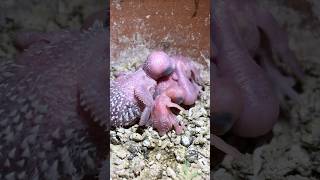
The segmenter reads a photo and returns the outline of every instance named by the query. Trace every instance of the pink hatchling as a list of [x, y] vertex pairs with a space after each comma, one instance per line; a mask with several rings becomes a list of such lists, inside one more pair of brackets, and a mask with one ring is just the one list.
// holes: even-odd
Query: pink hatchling
[[171, 61], [169, 57], [164, 53], [160, 51], [153, 51], [148, 57], [146, 61], [141, 68], [134, 72], [128, 73], [124, 73], [120, 72], [114, 81], [111, 82], [110, 89], [110, 102], [111, 122], [111, 126], [117, 127], [120, 126], [128, 126], [134, 124], [139, 117], [140, 119], [139, 124], [142, 125], [150, 124], [149, 122], [150, 114], [153, 109], [154, 103], [153, 96], [157, 84], [156, 80], [161, 77], [165, 76], [171, 73], [173, 69]]

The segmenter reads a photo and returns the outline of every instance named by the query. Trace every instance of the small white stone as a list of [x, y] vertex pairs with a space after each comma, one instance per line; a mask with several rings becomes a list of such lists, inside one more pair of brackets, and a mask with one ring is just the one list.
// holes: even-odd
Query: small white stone
[[174, 178], [176, 178], [176, 174], [174, 170], [172, 168], [168, 167], [167, 167], [166, 171], [168, 176]]
[[143, 138], [140, 134], [136, 133], [135, 133], [131, 135], [130, 138], [130, 139], [135, 141], [138, 142], [142, 141], [143, 139]]
[[156, 159], [159, 160], [161, 159], [161, 154], [160, 153], [156, 155]]
[[188, 147], [191, 143], [191, 137], [183, 135], [181, 138], [181, 144], [186, 147]]

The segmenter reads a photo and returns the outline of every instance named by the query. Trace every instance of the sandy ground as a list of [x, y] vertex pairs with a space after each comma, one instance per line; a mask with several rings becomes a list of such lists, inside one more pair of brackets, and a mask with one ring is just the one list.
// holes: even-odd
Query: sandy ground
[[320, 43], [319, 35], [320, 31], [319, 21], [320, 19], [320, 12], [319, 14], [320, 5], [319, 1], [313, 0], [298, 0], [290, 1], [262, 0], [260, 2], [262, 6], [267, 8], [287, 31], [290, 38], [290, 47], [295, 52], [303, 67], [307, 75], [303, 84], [303, 92], [301, 93], [299, 102], [287, 101], [287, 108], [283, 108], [282, 113], [278, 122], [273, 129], [274, 136], [270, 142], [254, 150], [253, 153], [247, 153], [239, 160], [235, 161], [226, 157], [220, 166], [213, 172], [215, 179], [237, 180], [238, 179], [267, 179], [278, 180], [282, 179], [297, 180], [320, 179], [320, 120], [320, 92], [319, 94], [320, 86], [320, 55], [319, 47]]

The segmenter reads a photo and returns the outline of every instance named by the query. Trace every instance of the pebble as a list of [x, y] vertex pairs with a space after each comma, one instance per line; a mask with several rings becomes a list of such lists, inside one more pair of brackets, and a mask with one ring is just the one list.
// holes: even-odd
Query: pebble
[[186, 152], [184, 147], [182, 146], [181, 148], [177, 148], [174, 152], [177, 162], [182, 163], [186, 162], [185, 161], [185, 158]]
[[118, 157], [121, 159], [124, 159], [128, 154], [129, 153], [120, 147], [117, 148], [116, 147], [114, 151], [113, 151], [116, 155]]
[[193, 149], [189, 148], [191, 149], [188, 149], [186, 155], [186, 159], [190, 162], [196, 162], [198, 159], [198, 151], [197, 150], [192, 148]]
[[170, 142], [168, 141], [163, 141], [159, 144], [161, 144], [161, 148], [160, 146], [161, 149], [166, 149], [164, 148], [169, 147]]
[[201, 146], [207, 143], [207, 139], [204, 138], [200, 136], [201, 137], [198, 137], [194, 140], [194, 144], [197, 145], [201, 145]]
[[143, 146], [149, 148], [149, 149], [154, 148], [155, 148], [156, 145], [154, 141], [155, 140], [145, 139], [142, 143]]
[[159, 160], [161, 159], [161, 154], [159, 152], [156, 156], [156, 159]]
[[142, 143], [142, 145], [148, 148], [151, 146], [151, 143], [149, 139], [145, 139]]
[[174, 143], [170, 142], [166, 145], [170, 148], [173, 148], [175, 146]]
[[170, 167], [167, 167], [166, 171], [168, 176], [169, 177], [176, 178], [176, 174], [174, 170]]
[[133, 154], [136, 155], [140, 152], [141, 152], [141, 146], [139, 146], [135, 144], [132, 144], [128, 147], [128, 151]]
[[122, 164], [123, 162], [123, 160], [119, 159], [115, 159], [113, 163], [113, 164], [118, 165]]
[[197, 136], [200, 134], [205, 134], [205, 129], [201, 127], [195, 127], [197, 128], [193, 128], [191, 131], [192, 135]]
[[125, 178], [129, 178], [129, 174], [126, 170], [122, 169], [123, 170], [119, 170], [115, 172], [121, 177]]
[[152, 161], [151, 161], [147, 164], [150, 166], [151, 166], [156, 162]]
[[153, 164], [150, 168], [151, 172], [150, 170], [150, 175], [154, 177], [156, 177], [160, 174], [162, 169], [161, 170], [161, 166], [156, 164]]
[[131, 153], [131, 154], [128, 155], [126, 159], [129, 160], [129, 161], [133, 159], [136, 155]]
[[135, 157], [132, 161], [133, 167], [133, 171], [136, 175], [140, 174], [140, 172], [144, 169], [145, 165], [144, 161], [141, 159], [137, 157]]
[[118, 128], [117, 131], [118, 133], [116, 134], [120, 133], [118, 134], [124, 134], [125, 133], [125, 129], [123, 128]]
[[143, 138], [140, 134], [136, 133], [133, 133], [130, 137], [130, 139], [134, 141], [139, 142], [143, 140]]
[[205, 158], [201, 158], [198, 160], [198, 164], [200, 165], [202, 172], [206, 173], [210, 173], [210, 166], [207, 159]]
[[111, 143], [115, 145], [119, 145], [120, 143], [119, 139], [117, 137], [113, 136], [112, 138], [111, 136]]
[[208, 121], [206, 117], [200, 117], [199, 120], [193, 121], [196, 126], [199, 127], [203, 127], [204, 126], [206, 121]]
[[187, 147], [191, 144], [191, 140], [192, 141], [190, 136], [183, 135], [181, 138], [181, 144], [186, 147]]

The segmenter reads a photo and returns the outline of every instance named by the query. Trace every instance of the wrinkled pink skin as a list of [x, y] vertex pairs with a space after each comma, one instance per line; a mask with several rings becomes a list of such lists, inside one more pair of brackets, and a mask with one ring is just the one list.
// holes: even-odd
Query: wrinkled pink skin
[[175, 68], [173, 72], [170, 76], [166, 76], [158, 80], [158, 84], [156, 90], [156, 95], [159, 94], [172, 85], [176, 85], [180, 86], [183, 90], [184, 91], [184, 95], [182, 104], [186, 105], [190, 105], [194, 104], [198, 97], [200, 92], [201, 88], [199, 85], [202, 81], [200, 77], [200, 73], [198, 69], [192, 64], [192, 61], [182, 56], [174, 56], [170, 58], [174, 61]]
[[[297, 93], [292, 89], [293, 81], [292, 77], [284, 77], [272, 61], [272, 53], [273, 54], [289, 67], [292, 71], [288, 74], [295, 76], [299, 80], [303, 81], [304, 74], [293, 52], [289, 49], [288, 42], [288, 37], [286, 33], [279, 25], [269, 12], [257, 5], [256, 1], [250, 0], [243, 1], [241, 2], [234, 0], [229, 1], [229, 6], [234, 13], [235, 11], [235, 25], [238, 32], [242, 39], [243, 44], [244, 44], [252, 57], [259, 56], [261, 66], [274, 86], [280, 99], [281, 103], [284, 103], [284, 96], [287, 96], [293, 99], [297, 100]], [[266, 41], [262, 36], [266, 36], [268, 44]], [[262, 30], [262, 33], [258, 30]]]
[[[118, 88], [122, 89], [123, 93], [125, 93], [126, 100], [131, 102], [140, 106], [141, 111], [141, 115], [139, 123], [141, 125], [145, 125], [148, 121], [152, 110], [154, 105], [153, 96], [155, 89], [156, 85], [156, 81], [148, 76], [145, 72], [145, 71], [140, 68], [134, 72], [128, 73], [120, 73], [116, 75], [116, 77], [115, 81], [118, 86]], [[115, 98], [111, 97], [111, 101]], [[127, 121], [131, 121], [133, 120], [129, 120]]]
[[159, 79], [158, 84], [156, 88], [155, 95], [156, 101], [153, 114], [151, 118], [154, 127], [159, 131], [161, 135], [169, 131], [174, 127], [178, 135], [182, 131], [183, 127], [179, 125], [178, 121], [174, 115], [170, 110], [168, 104], [172, 103], [179, 104], [190, 105], [194, 104], [198, 97], [201, 87], [196, 83], [200, 84], [201, 80], [199, 71], [195, 67], [190, 60], [182, 56], [175, 56], [171, 58], [175, 64], [175, 68], [172, 74]]
[[[140, 119], [139, 124], [140, 126], [153, 124], [150, 120], [150, 115], [154, 108], [154, 104], [153, 95], [157, 84], [156, 80], [172, 73], [174, 66], [172, 61], [166, 53], [159, 51], [155, 51], [150, 54], [145, 62], [137, 71], [133, 72], [119, 72], [115, 74], [118, 88], [122, 89], [125, 94], [126, 99], [134, 104], [139, 105], [142, 113]], [[125, 124], [131, 124], [133, 120], [127, 119]], [[124, 120], [121, 122], [117, 122], [117, 124], [123, 124]], [[142, 104], [138, 103], [142, 101]], [[111, 98], [112, 100], [116, 98]]]
[[165, 52], [161, 51], [153, 51], [147, 58], [143, 66], [144, 71], [150, 75], [153, 79], [157, 80], [162, 77], [168, 76], [172, 73], [175, 68], [175, 64], [174, 62]]
[[[158, 83], [156, 87], [154, 97], [156, 97], [164, 92], [168, 89], [173, 86], [178, 87], [179, 87], [179, 85], [177, 81], [172, 78], [172, 75], [166, 77], [164, 77], [158, 80]], [[174, 97], [176, 98], [172, 98], [172, 101], [178, 104], [182, 104], [183, 103], [186, 92], [181, 88], [179, 88], [183, 91], [180, 95], [180, 97], [176, 96]]]
[[198, 69], [192, 63], [192, 61], [182, 56], [175, 56], [171, 58], [174, 60], [175, 64], [176, 67], [174, 72], [171, 76], [172, 79], [177, 81], [179, 85], [185, 92], [183, 104], [186, 105], [190, 105], [194, 104], [198, 97], [200, 92], [201, 88], [197, 83], [201, 83], [200, 73]]
[[201, 84], [200, 72], [188, 58], [181, 56], [177, 56], [169, 57], [165, 52], [161, 51], [153, 51], [148, 57], [144, 65], [143, 69], [154, 79], [158, 80], [158, 84], [156, 92], [156, 95], [158, 95], [172, 84], [177, 84], [184, 90], [184, 94], [183, 103], [185, 105], [190, 105], [194, 104], [198, 97], [201, 87], [197, 84]]
[[[230, 130], [237, 136], [246, 137], [257, 137], [268, 133], [273, 127], [278, 118], [279, 110], [279, 104], [285, 94], [292, 98], [297, 97], [297, 93], [291, 88], [293, 80], [283, 76], [273, 63], [271, 53], [275, 54], [285, 63], [291, 68], [293, 74], [301, 80], [304, 74], [298, 65], [294, 55], [289, 49], [288, 44], [288, 38], [270, 14], [257, 6], [256, 2], [252, 0], [246, 0], [240, 1], [234, 0], [218, 1], [215, 7], [212, 25], [214, 30], [213, 37], [214, 71], [215, 75], [213, 81], [213, 110], [215, 114], [222, 114], [227, 113], [231, 114], [232, 119], [225, 123], [215, 127], [220, 135]], [[267, 38], [271, 47], [267, 47], [263, 44], [261, 31]], [[261, 65], [260, 67], [254, 59], [257, 55], [260, 57]]]
[[163, 92], [155, 98], [155, 105], [154, 109], [151, 114], [152, 123], [154, 128], [158, 130], [160, 136], [162, 136], [173, 128], [175, 129], [176, 134], [181, 134], [184, 128], [184, 126], [181, 121], [180, 123], [178, 120], [175, 115], [175, 114], [172, 113], [170, 108], [176, 108], [183, 111], [184, 109], [175, 103], [171, 102], [183, 97], [184, 93], [183, 89], [175, 84], [166, 89], [167, 90]]
[[[244, 137], [255, 137], [263, 135], [270, 131], [277, 119], [279, 111], [279, 99], [274, 85], [283, 84], [280, 90], [286, 94], [295, 94], [289, 85], [285, 87], [280, 78], [284, 80], [280, 73], [277, 74], [271, 60], [266, 57], [266, 50], [261, 48], [261, 36], [259, 29], [265, 33], [275, 54], [276, 54], [286, 63], [290, 66], [297, 77], [302, 78], [303, 74], [296, 62], [294, 56], [288, 47], [288, 42], [286, 36], [276, 23], [270, 14], [258, 7], [255, 1], [248, 0], [239, 2], [234, 0], [228, 0], [223, 8], [222, 6], [217, 7], [215, 20], [214, 24], [216, 32], [215, 43], [216, 50], [215, 57], [215, 63], [217, 67], [217, 77], [214, 79], [216, 91], [224, 86], [228, 86], [239, 89], [240, 93], [240, 98], [234, 99], [234, 103], [240, 104], [240, 107], [229, 106], [234, 119], [233, 123], [232, 130], [236, 135]], [[252, 59], [256, 55], [265, 55], [261, 57], [263, 66], [261, 67]], [[228, 83], [222, 84], [219, 82], [227, 81], [222, 79], [227, 79]], [[215, 94], [213, 98], [220, 96], [219, 94]], [[224, 104], [219, 102], [221, 107]], [[236, 96], [231, 94], [229, 96]], [[228, 129], [222, 131], [227, 131]]]

